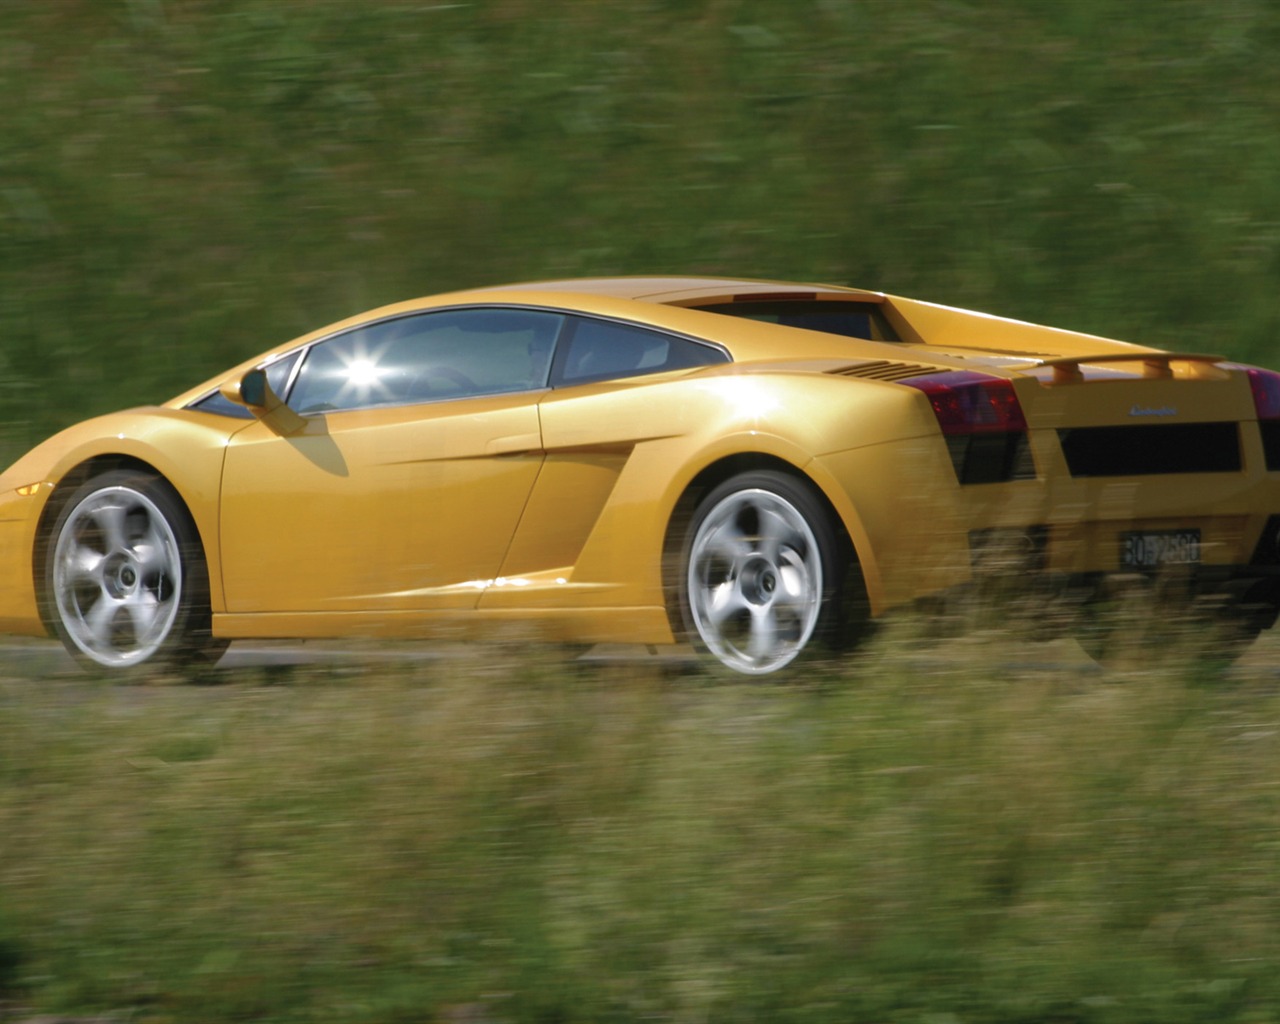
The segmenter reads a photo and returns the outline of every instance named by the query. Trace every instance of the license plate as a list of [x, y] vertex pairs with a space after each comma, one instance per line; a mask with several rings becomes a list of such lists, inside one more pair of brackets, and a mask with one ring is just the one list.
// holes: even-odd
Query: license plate
[[1122, 567], [1139, 568], [1153, 568], [1166, 565], [1193, 565], [1199, 563], [1201, 535], [1198, 529], [1138, 531], [1123, 532], [1120, 536], [1120, 563]]

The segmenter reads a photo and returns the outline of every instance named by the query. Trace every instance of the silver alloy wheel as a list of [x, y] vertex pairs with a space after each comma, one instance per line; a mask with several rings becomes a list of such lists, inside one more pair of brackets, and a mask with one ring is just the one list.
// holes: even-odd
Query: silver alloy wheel
[[179, 610], [183, 584], [180, 546], [173, 527], [158, 506], [148, 496], [128, 486], [108, 486], [87, 495], [68, 513], [57, 536], [52, 565], [52, 584], [57, 613], [71, 642], [90, 659], [106, 667], [120, 668], [140, 663], [155, 653], [169, 636]]
[[779, 670], [798, 656], [812, 637], [822, 607], [823, 573], [818, 541], [806, 518], [790, 501], [768, 490], [752, 488], [732, 492], [711, 508], [700, 523], [691, 543], [686, 582], [689, 611], [702, 642], [725, 666], [744, 674], [761, 675]]

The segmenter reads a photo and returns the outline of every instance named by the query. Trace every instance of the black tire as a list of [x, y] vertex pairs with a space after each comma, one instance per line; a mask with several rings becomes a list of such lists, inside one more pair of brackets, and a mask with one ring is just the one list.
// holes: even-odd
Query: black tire
[[698, 651], [722, 667], [748, 676], [764, 676], [783, 671], [818, 650], [842, 646], [849, 637], [850, 602], [845, 599], [853, 553], [841, 544], [826, 506], [807, 483], [780, 471], [758, 470], [735, 475], [715, 487], [698, 503], [682, 534], [674, 582], [683, 628]]
[[228, 644], [212, 636], [208, 575], [202, 544], [184, 504], [170, 486], [155, 474], [115, 469], [92, 478], [72, 493], [58, 512], [47, 539], [42, 595], [46, 620], [67, 649], [83, 666], [125, 675], [150, 667], [189, 668], [213, 665]]
[[1184, 579], [1130, 580], [1110, 586], [1096, 602], [1084, 608], [1085, 621], [1076, 638], [1085, 652], [1102, 667], [1115, 670], [1182, 667], [1212, 673], [1225, 670], [1248, 651], [1266, 624], [1256, 615], [1230, 607], [1196, 603]]

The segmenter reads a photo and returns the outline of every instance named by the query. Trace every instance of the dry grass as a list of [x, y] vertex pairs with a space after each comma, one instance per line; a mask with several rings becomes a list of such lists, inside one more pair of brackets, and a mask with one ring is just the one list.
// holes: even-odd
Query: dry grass
[[1275, 845], [1280, 699], [1270, 670], [1246, 667], [1219, 683], [1158, 672], [1092, 672], [1068, 644], [1053, 644], [1040, 665], [999, 634], [922, 649], [890, 632], [857, 664], [791, 687], [728, 684], [636, 666], [573, 668], [529, 650], [457, 660], [347, 668], [310, 667], [210, 688], [5, 682], [0, 690], [0, 934], [11, 961], [0, 980], [45, 1009], [115, 1010], [133, 1020], [435, 1020], [719, 1020], [1263, 1020], [1279, 1011]]

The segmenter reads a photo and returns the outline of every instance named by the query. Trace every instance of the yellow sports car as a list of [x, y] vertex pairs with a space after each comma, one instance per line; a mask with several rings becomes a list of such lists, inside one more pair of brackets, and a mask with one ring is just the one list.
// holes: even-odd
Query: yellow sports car
[[1280, 603], [1280, 374], [1203, 355], [1168, 352], [887, 295], [838, 287], [714, 278], [642, 277], [541, 282], [453, 293], [377, 309], [279, 346], [165, 403], [91, 419], [48, 439], [0, 476], [0, 632], [58, 636], [81, 661], [108, 669], [211, 660], [235, 639], [422, 635], [514, 621], [539, 623], [552, 637], [581, 642], [669, 643], [687, 639], [715, 663], [748, 675], [772, 674], [814, 650], [840, 650], [886, 609], [943, 599], [991, 579], [1022, 582], [1054, 630], [1106, 637], [1087, 622], [1117, 583], [1160, 578], [1181, 609], [1206, 611], [1236, 644], [1274, 623]]

